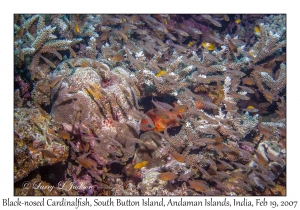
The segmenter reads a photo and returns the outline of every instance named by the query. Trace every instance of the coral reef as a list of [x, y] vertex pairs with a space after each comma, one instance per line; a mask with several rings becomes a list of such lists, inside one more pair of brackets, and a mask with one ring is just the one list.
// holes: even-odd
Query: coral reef
[[[82, 14], [30, 15], [15, 15], [14, 26], [15, 86], [15, 131], [14, 135], [15, 153], [15, 195], [22, 195], [217, 195], [284, 195], [286, 156], [286, 30], [285, 15], [160, 15], [86, 15]], [[25, 180], [32, 183], [39, 182], [46, 186], [57, 185], [61, 181], [65, 183], [64, 187], [55, 186], [52, 191], [22, 190], [19, 184]], [[60, 167], [62, 174], [52, 174], [56, 181], [43, 177], [44, 172], [51, 167]]]
[[50, 165], [63, 161], [67, 159], [68, 155], [69, 148], [64, 142], [60, 141], [55, 141], [55, 137], [52, 133], [60, 127], [57, 123], [52, 121], [52, 117], [40, 108], [31, 107], [30, 109], [26, 108], [15, 108], [14, 117], [14, 182], [18, 181], [25, 177], [33, 170], [41, 166]]

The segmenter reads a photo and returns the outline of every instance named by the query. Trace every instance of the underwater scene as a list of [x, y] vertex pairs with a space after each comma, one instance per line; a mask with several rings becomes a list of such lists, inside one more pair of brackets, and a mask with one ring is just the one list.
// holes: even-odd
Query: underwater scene
[[286, 14], [104, 14], [14, 14], [14, 196], [21, 196], [131, 196], [150, 196], [154, 195], [167, 196], [255, 196], [286, 196]]

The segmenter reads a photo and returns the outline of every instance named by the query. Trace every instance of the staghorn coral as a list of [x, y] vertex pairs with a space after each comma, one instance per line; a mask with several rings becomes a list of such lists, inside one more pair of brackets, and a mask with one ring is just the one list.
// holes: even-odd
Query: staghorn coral
[[262, 22], [259, 26], [260, 30], [259, 34], [260, 36], [260, 41], [256, 42], [252, 48], [250, 49], [249, 54], [254, 57], [253, 62], [256, 63], [275, 53], [275, 52], [279, 50], [286, 45], [286, 40], [282, 38], [282, 34], [276, 33], [271, 30], [270, 31], [265, 27], [263, 23]]
[[256, 71], [252, 71], [251, 75], [255, 80], [257, 86], [259, 90], [264, 96], [268, 102], [272, 103], [274, 101], [278, 101], [279, 94], [280, 94], [285, 87], [286, 85], [286, 69], [285, 64], [282, 63], [276, 73], [275, 77], [271, 76], [268, 72], [261, 71], [263, 72]]
[[[27, 103], [27, 109], [36, 110], [39, 105], [50, 106], [52, 121], [62, 126], [54, 129], [53, 137], [59, 142], [65, 139], [70, 148], [67, 175], [77, 186], [84, 185], [92, 187], [92, 190], [78, 190], [77, 193], [83, 195], [261, 195], [266, 189], [270, 189], [285, 168], [285, 132], [286, 74], [284, 53], [285, 43], [285, 17], [281, 15], [265, 16], [213, 15], [73, 15], [21, 15], [15, 19], [15, 46], [16, 68], [21, 69], [24, 62], [30, 63], [30, 73], [36, 75], [31, 96], [35, 103]], [[36, 127], [32, 140], [37, 145], [43, 142]], [[18, 95], [16, 90], [16, 106], [24, 107], [23, 95]], [[29, 143], [20, 141], [16, 134], [15, 142], [23, 146]], [[53, 55], [64, 61], [53, 60]], [[40, 57], [46, 62], [38, 63]], [[281, 31], [279, 26], [284, 26]]]
[[[56, 27], [51, 27], [51, 25], [45, 26], [45, 19], [44, 15], [35, 15], [26, 19], [21, 15], [20, 26], [17, 22], [15, 25], [16, 33], [14, 45], [15, 49], [15, 62], [22, 62], [26, 61], [28, 57], [33, 56], [30, 64], [28, 68], [31, 70], [33, 75], [38, 65], [40, 58], [41, 58], [49, 65], [53, 68], [55, 68], [55, 64], [48, 59], [43, 56], [42, 57], [42, 53], [51, 53], [57, 56], [62, 61], [62, 56], [56, 51], [65, 50], [72, 46], [81, 41], [81, 39], [66, 40], [53, 40], [57, 38], [54, 34]], [[38, 20], [37, 24], [35, 28], [33, 28], [33, 23], [37, 21]]]

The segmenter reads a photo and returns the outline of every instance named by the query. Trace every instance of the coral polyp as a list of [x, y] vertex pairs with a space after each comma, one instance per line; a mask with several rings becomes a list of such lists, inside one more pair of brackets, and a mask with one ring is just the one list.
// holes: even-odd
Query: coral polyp
[[[59, 14], [53, 15], [39, 14], [33, 15], [15, 15], [14, 23], [15, 90], [14, 139], [14, 175], [16, 195], [81, 195], [217, 195], [265, 195], [269, 193], [285, 194], [284, 184], [286, 161], [286, 36], [285, 15], [192, 15], [161, 14], [151, 15], [111, 15]], [[53, 191], [22, 190], [19, 184], [25, 180], [31, 183], [38, 181], [46, 186], [54, 185]], [[57, 185], [62, 182], [67, 186], [73, 185], [78, 189], [69, 191]]]

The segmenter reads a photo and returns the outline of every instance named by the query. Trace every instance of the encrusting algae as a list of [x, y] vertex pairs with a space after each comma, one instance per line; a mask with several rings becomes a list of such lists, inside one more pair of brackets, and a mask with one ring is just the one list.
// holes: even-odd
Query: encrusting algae
[[[158, 195], [163, 196], [180, 195], [235, 196], [258, 195], [284, 195], [286, 157], [286, 15], [190, 14], [185, 15], [169, 14], [146, 15], [106, 14], [87, 15], [83, 14], [14, 14], [14, 77], [15, 81], [14, 104], [14, 169], [15, 195], [94, 195], [99, 196]], [[46, 186], [56, 186], [61, 181], [66, 182], [66, 186], [73, 184], [75, 190], [68, 191], [64, 188], [54, 187], [53, 191], [29, 189], [23, 191], [20, 186], [26, 179], [32, 183], [38, 181]]]

